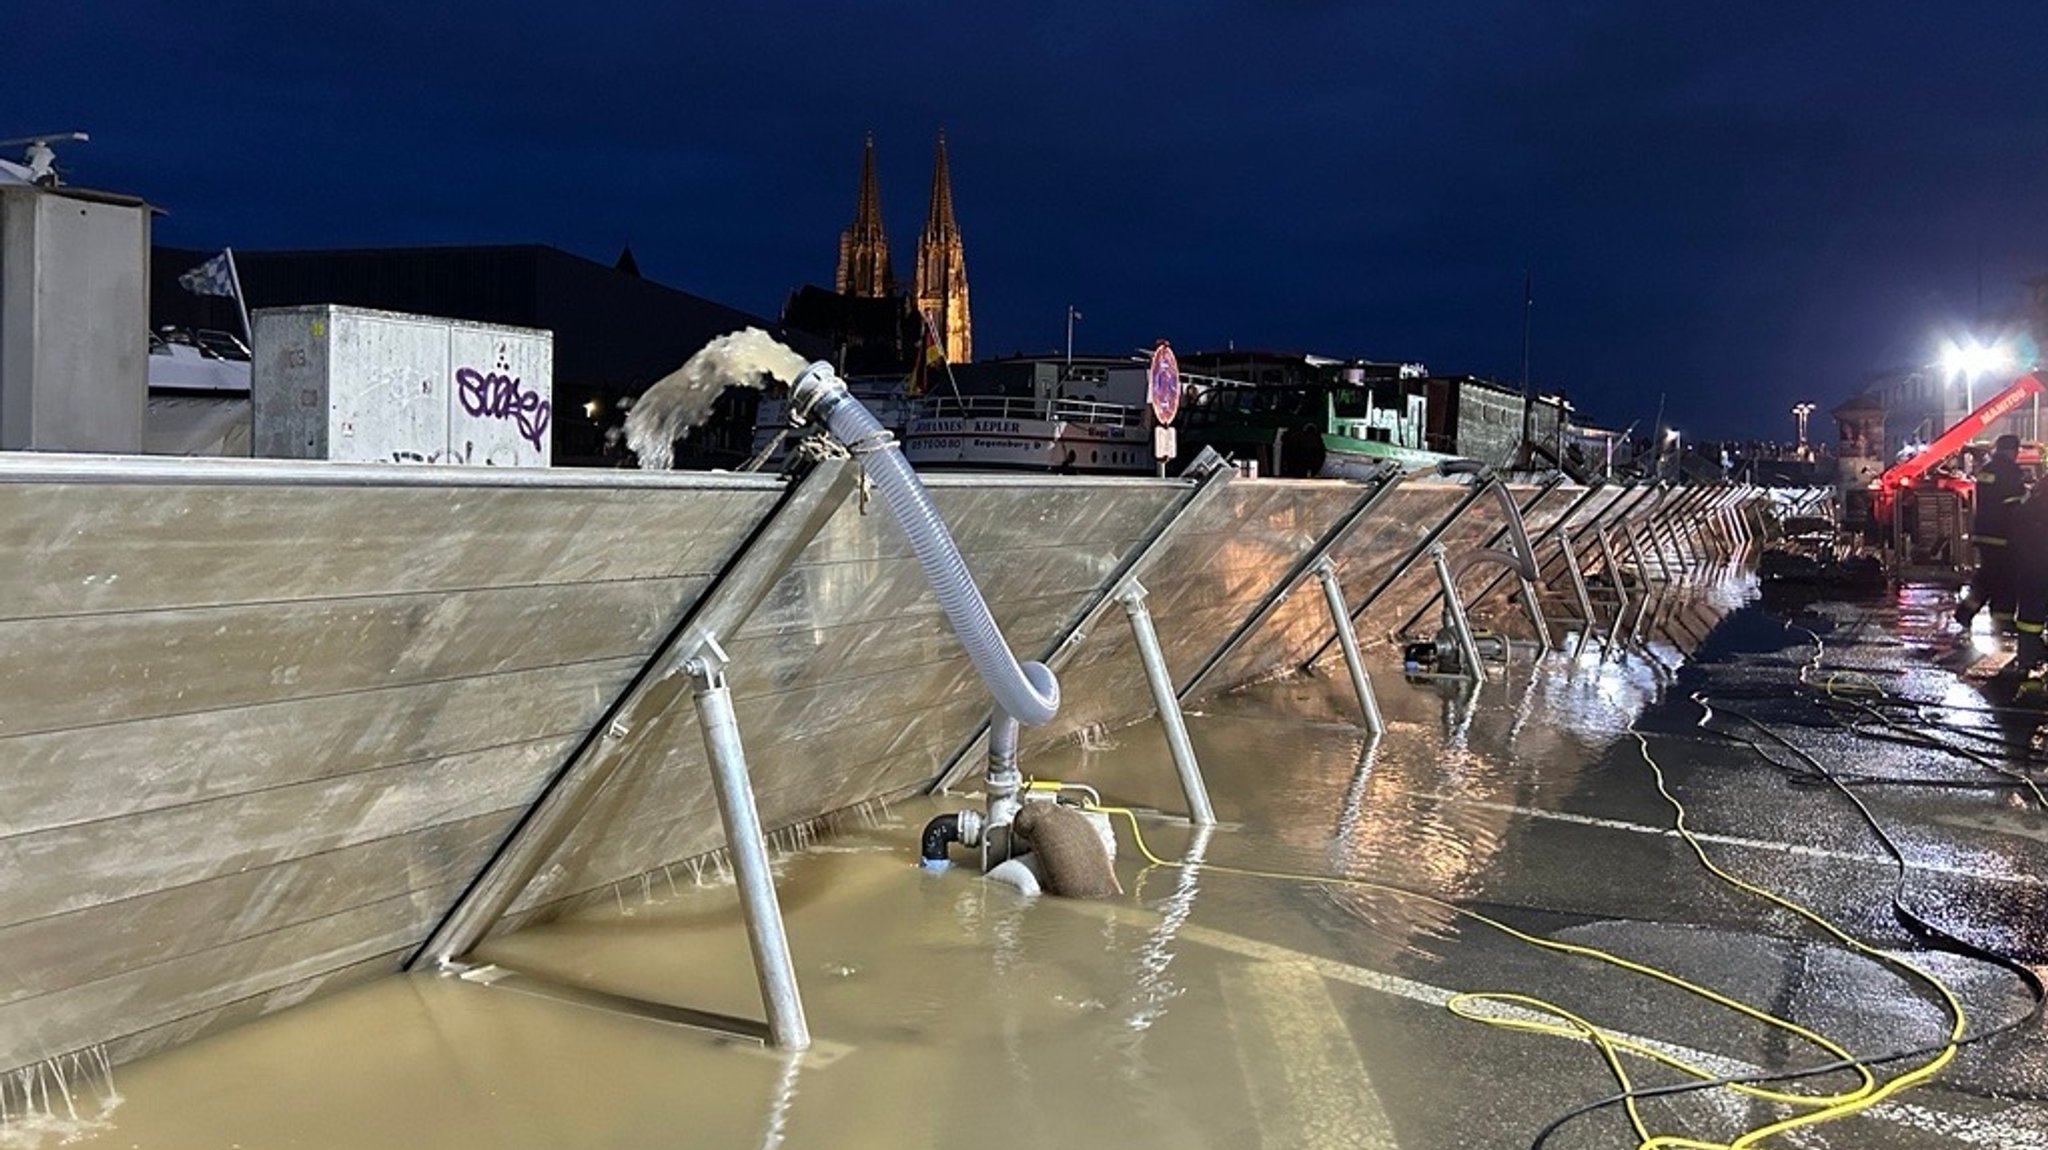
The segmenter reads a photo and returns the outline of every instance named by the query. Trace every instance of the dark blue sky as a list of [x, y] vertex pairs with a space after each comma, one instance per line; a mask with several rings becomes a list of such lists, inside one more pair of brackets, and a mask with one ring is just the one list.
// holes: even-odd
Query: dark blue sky
[[1789, 434], [1792, 401], [1842, 399], [1868, 371], [1930, 355], [1940, 329], [1973, 319], [1980, 263], [1987, 306], [2015, 307], [2019, 279], [2048, 267], [2048, 5], [2010, 4], [1564, 3], [1202, 3], [969, 4], [95, 3], [8, 3], [0, 17], [0, 135], [84, 127], [94, 139], [62, 154], [78, 182], [136, 192], [164, 206], [160, 242], [251, 247], [542, 241], [607, 260], [628, 240], [649, 276], [768, 315], [798, 282], [830, 282], [838, 231], [852, 215], [861, 134], [876, 133], [884, 210], [900, 275], [906, 275], [928, 191], [933, 133], [947, 130], [981, 354], [1057, 348], [1070, 300], [1084, 312], [1078, 343], [1120, 352], [1164, 335], [1182, 349], [1252, 345], [1426, 361], [1433, 369], [1519, 376], [1523, 268], [1535, 269], [1534, 376], [1614, 424], [1652, 417], [1660, 394], [1691, 435]]

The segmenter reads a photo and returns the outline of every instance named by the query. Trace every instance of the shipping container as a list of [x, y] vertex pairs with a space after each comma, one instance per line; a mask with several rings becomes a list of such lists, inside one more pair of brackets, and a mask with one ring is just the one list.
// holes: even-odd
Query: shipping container
[[256, 456], [362, 462], [543, 467], [551, 464], [553, 337], [550, 331], [334, 305], [312, 305], [255, 312], [252, 392]]

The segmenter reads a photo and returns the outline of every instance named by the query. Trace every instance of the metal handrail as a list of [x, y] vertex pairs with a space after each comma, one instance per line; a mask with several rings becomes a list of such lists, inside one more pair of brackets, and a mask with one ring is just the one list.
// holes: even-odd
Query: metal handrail
[[966, 396], [936, 395], [923, 397], [918, 403], [915, 416], [922, 419], [947, 418], [1063, 421], [1121, 426], [1141, 426], [1144, 408], [1078, 399], [1051, 399], [1015, 396]]

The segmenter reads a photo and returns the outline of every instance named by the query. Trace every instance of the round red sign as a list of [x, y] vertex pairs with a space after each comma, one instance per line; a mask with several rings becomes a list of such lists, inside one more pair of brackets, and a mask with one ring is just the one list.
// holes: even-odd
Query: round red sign
[[1176, 357], [1166, 342], [1160, 340], [1151, 356], [1148, 372], [1149, 388], [1149, 403], [1159, 423], [1164, 426], [1172, 423], [1177, 413], [1181, 398], [1181, 379]]

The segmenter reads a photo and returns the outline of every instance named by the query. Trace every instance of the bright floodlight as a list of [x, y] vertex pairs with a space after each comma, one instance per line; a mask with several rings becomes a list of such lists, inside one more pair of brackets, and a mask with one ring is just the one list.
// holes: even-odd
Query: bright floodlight
[[1959, 344], [1952, 341], [1946, 342], [1941, 353], [1941, 366], [1947, 377], [1974, 379], [1989, 374], [2013, 368], [2016, 362], [2012, 349], [2004, 344], [1982, 344], [1973, 339]]
[[1681, 434], [1678, 429], [1667, 429], [1666, 436], [1666, 442], [1674, 442], [1678, 440]]

